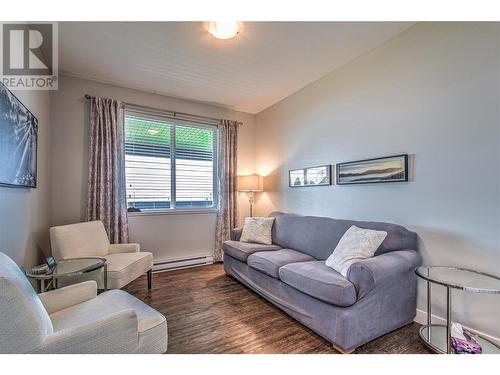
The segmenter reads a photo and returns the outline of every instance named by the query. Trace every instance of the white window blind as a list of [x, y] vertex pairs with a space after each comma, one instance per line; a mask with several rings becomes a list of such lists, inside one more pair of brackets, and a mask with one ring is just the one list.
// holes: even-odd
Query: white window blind
[[178, 208], [213, 208], [216, 194], [216, 170], [215, 157], [217, 129], [213, 126], [209, 125], [177, 123], [169, 119], [163, 119], [157, 116], [146, 116], [126, 111], [125, 118], [125, 162], [126, 168], [127, 202], [130, 211], [167, 210]]

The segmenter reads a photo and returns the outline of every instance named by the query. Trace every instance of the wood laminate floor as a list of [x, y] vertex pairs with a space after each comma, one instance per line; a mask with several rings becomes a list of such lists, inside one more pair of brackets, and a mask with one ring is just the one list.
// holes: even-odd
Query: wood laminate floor
[[[284, 353], [338, 353], [329, 342], [290, 317], [258, 295], [235, 280], [225, 275], [222, 264], [211, 265], [153, 274], [153, 289], [148, 292], [145, 276], [134, 281], [124, 289], [167, 316], [169, 340], [167, 353], [257, 353], [261, 354]], [[357, 349], [355, 353], [375, 354], [400, 353], [429, 353], [418, 337], [419, 324], [413, 323], [375, 340]]]

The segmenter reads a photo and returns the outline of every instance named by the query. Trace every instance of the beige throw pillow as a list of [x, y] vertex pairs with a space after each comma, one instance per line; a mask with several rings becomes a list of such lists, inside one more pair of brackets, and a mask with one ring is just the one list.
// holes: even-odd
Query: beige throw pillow
[[240, 239], [241, 242], [250, 242], [264, 244], [272, 244], [272, 227], [274, 222], [274, 218], [252, 217], [247, 217], [245, 220], [242, 232]]
[[352, 225], [344, 234], [340, 240], [332, 254], [328, 258], [325, 263], [328, 266], [339, 272], [342, 276], [347, 277], [347, 273], [350, 266], [356, 262], [373, 256], [378, 248], [384, 240], [387, 235], [387, 232], [360, 228]]

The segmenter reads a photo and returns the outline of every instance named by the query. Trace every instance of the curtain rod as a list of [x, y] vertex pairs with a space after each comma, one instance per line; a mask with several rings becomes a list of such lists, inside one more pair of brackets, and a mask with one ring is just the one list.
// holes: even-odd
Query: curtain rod
[[[155, 111], [164, 112], [169, 112], [173, 113], [175, 118], [176, 114], [203, 119], [206, 119], [215, 121], [219, 121], [222, 119], [210, 117], [191, 114], [175, 111], [168, 110], [164, 110], [156, 108], [141, 105], [131, 104], [133, 103], [122, 102], [127, 106], [146, 109]], [[84, 98], [88, 100], [92, 98], [94, 98], [88, 94], [84, 94]], [[243, 123], [238, 121], [237, 122], [239, 126], [243, 125]]]

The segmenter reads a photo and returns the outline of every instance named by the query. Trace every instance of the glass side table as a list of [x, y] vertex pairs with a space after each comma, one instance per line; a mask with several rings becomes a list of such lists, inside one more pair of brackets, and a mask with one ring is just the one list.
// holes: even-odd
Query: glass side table
[[95, 257], [89, 257], [87, 258], [78, 258], [63, 260], [57, 263], [50, 273], [42, 274], [32, 274], [26, 270], [25, 274], [29, 279], [38, 281], [40, 284], [40, 291], [44, 293], [51, 284], [57, 290], [59, 281], [67, 281], [73, 278], [84, 275], [102, 268], [103, 270], [102, 274], [104, 289], [107, 290], [107, 268], [106, 259]]
[[[427, 325], [422, 326], [419, 331], [419, 335], [423, 342], [432, 350], [438, 353], [445, 353], [449, 354], [453, 353], [451, 337], [451, 323], [452, 305], [451, 290], [452, 288], [470, 292], [496, 294], [500, 294], [500, 278], [495, 276], [470, 270], [452, 267], [436, 266], [421, 266], [416, 269], [416, 274], [423, 279], [427, 281]], [[431, 317], [431, 283], [437, 284], [446, 287], [447, 293], [447, 309], [446, 325], [436, 324], [432, 324]], [[500, 354], [500, 348], [493, 343], [482, 337], [474, 334], [482, 348], [483, 354]]]

